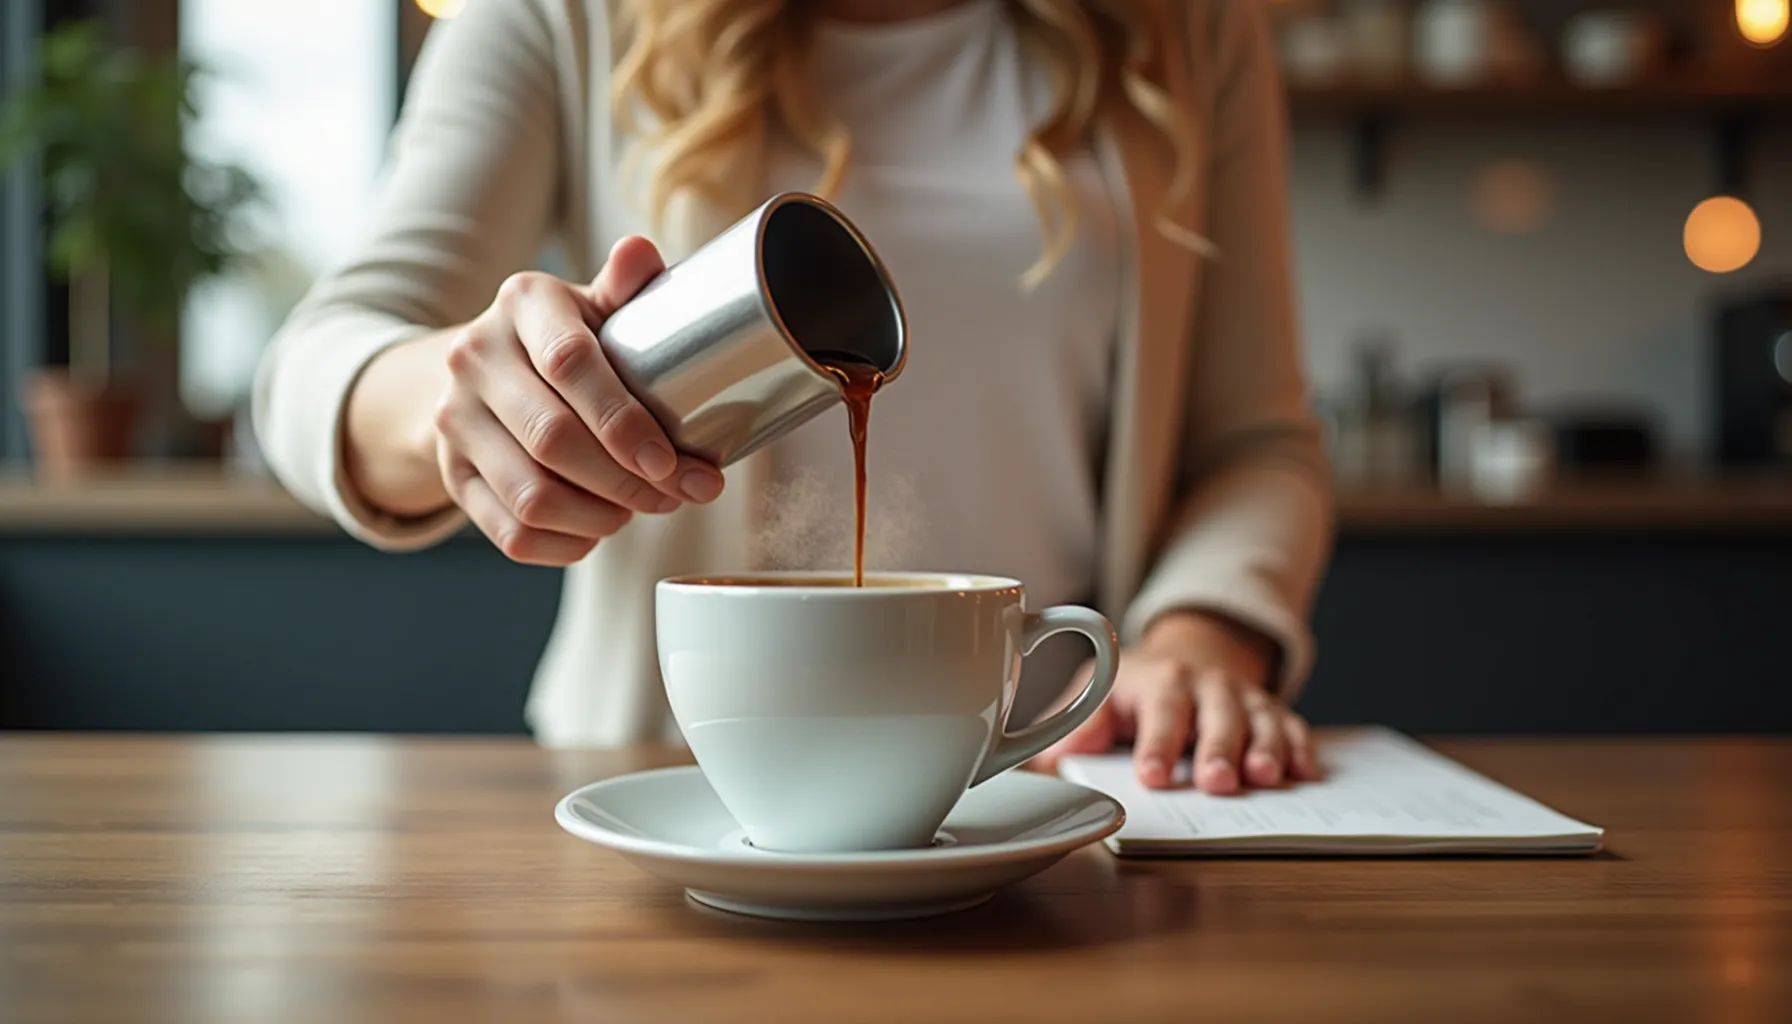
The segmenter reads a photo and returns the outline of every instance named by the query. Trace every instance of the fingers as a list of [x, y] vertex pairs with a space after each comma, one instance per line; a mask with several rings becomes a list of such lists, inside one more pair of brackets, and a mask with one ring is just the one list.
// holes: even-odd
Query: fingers
[[[482, 372], [476, 367], [467, 383], [481, 402], [467, 402], [465, 408], [445, 408], [437, 426], [446, 437], [469, 427], [460, 420], [470, 420], [476, 427], [493, 418], [510, 436], [518, 453], [597, 497], [642, 513], [669, 513], [683, 502], [676, 496], [664, 494], [653, 485], [619, 465], [557, 395], [533, 373]], [[452, 359], [451, 366], [459, 375], [462, 368]], [[486, 464], [477, 456], [472, 460], [484, 469]]]
[[453, 487], [455, 500], [467, 513], [470, 519], [508, 558], [521, 563], [549, 566], [571, 565], [588, 555], [597, 543], [597, 539], [577, 537], [524, 526], [510, 511], [489, 485], [463, 461], [448, 473], [461, 478]]
[[1283, 710], [1282, 715], [1283, 731], [1290, 749], [1290, 768], [1295, 778], [1306, 781], [1316, 780], [1320, 776], [1309, 729], [1304, 719], [1293, 711]]
[[603, 267], [586, 292], [599, 318], [607, 318], [641, 290], [647, 284], [665, 270], [664, 260], [650, 241], [638, 236], [628, 236], [619, 240], [612, 248]]
[[1240, 791], [1239, 767], [1245, 745], [1247, 722], [1243, 708], [1233, 686], [1223, 673], [1210, 671], [1198, 677], [1194, 686], [1198, 707], [1198, 734], [1194, 758], [1194, 781], [1199, 788], [1211, 794], [1228, 795]]
[[[618, 403], [614, 395], [624, 389], [607, 360], [602, 360], [593, 389], [599, 393], [594, 413], [586, 422], [614, 455], [619, 449], [636, 451], [634, 463], [645, 476], [697, 503], [708, 503], [720, 495], [725, 481], [718, 469], [703, 462], [680, 456], [674, 466], [666, 467], [662, 454], [654, 448], [664, 437], [657, 424], [638, 402]], [[614, 245], [600, 273], [583, 293], [599, 323], [617, 310], [666, 269], [663, 259], [651, 242], [638, 236], [626, 236]], [[651, 432], [641, 421], [642, 416], [653, 426]], [[622, 465], [630, 465], [629, 459], [617, 456]], [[617, 435], [614, 439], [605, 434], [606, 428]]]
[[1102, 704], [1075, 730], [1034, 759], [1034, 765], [1042, 771], [1055, 772], [1063, 756], [1075, 754], [1090, 754], [1106, 752], [1112, 747], [1118, 735], [1116, 714], [1111, 700]]
[[[593, 543], [618, 531], [630, 519], [631, 511], [571, 485], [537, 463], [510, 432], [487, 408], [471, 405], [441, 417], [438, 427], [452, 448], [444, 469], [444, 481], [458, 502], [466, 492], [486, 491], [500, 504], [502, 517], [488, 511], [486, 522], [475, 521], [507, 555], [521, 561], [534, 561], [527, 555], [540, 545], [530, 532], [557, 534]], [[511, 550], [514, 545], [525, 552], [522, 557]], [[562, 550], [563, 545], [546, 545], [554, 551]]]
[[1166, 788], [1172, 785], [1175, 765], [1187, 748], [1194, 715], [1194, 696], [1184, 673], [1177, 665], [1165, 664], [1155, 667], [1163, 678], [1154, 680], [1138, 702], [1133, 752], [1135, 772], [1141, 784], [1149, 788]]
[[[1113, 696], [1069, 736], [1033, 759], [1032, 767], [1055, 772], [1064, 756], [1107, 752], [1118, 741], [1131, 739], [1136, 777], [1147, 789], [1174, 786], [1175, 764], [1195, 733], [1194, 782], [1202, 791], [1215, 795], [1237, 795], [1247, 786], [1272, 788], [1290, 780], [1310, 780], [1319, 777], [1311, 736], [1304, 720], [1258, 686], [1244, 684], [1226, 671], [1203, 671], [1191, 681], [1186, 663], [1134, 658], [1125, 662]], [[1078, 683], [1052, 709], [1062, 708], [1086, 678], [1086, 668]]]
[[1287, 773], [1289, 749], [1283, 727], [1283, 715], [1276, 702], [1260, 689], [1251, 686], [1242, 693], [1241, 700], [1249, 726], [1250, 740], [1243, 759], [1243, 776], [1252, 786], [1269, 787], [1280, 785]]
[[506, 281], [492, 307], [455, 337], [445, 357], [454, 380], [436, 416], [439, 469], [451, 496], [507, 556], [522, 562], [563, 566], [584, 557], [600, 539], [620, 530], [635, 512], [666, 513], [688, 500], [707, 502], [720, 495], [724, 481], [718, 469], [676, 451], [652, 414], [625, 386], [600, 347], [594, 329], [665, 267], [656, 250], [642, 239], [619, 243], [609, 264], [587, 290], [539, 273], [516, 274]]
[[653, 416], [623, 384], [598, 344], [576, 292], [568, 285], [546, 274], [525, 273], [511, 276], [499, 293], [498, 308], [508, 316], [534, 370], [560, 397], [618, 465], [640, 480], [650, 483], [665, 481], [678, 470], [677, 453]]

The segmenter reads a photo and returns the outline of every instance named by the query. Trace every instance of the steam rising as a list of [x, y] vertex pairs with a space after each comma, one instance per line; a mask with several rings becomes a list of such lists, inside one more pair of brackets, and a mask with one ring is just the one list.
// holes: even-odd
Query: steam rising
[[[829, 481], [811, 467], [803, 467], [792, 479], [769, 486], [763, 496], [754, 553], [754, 564], [766, 570], [852, 571], [854, 549], [854, 499], [850, 481]], [[920, 506], [914, 481], [909, 476], [873, 474], [868, 483], [866, 537], [866, 571], [911, 569], [919, 538]]]

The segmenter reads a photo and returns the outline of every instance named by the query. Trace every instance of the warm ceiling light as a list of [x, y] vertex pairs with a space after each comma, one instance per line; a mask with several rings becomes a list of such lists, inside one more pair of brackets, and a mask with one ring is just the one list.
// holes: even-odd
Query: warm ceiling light
[[1743, 37], [1752, 44], [1765, 47], [1776, 44], [1787, 35], [1789, 22], [1792, 18], [1792, 3], [1787, 0], [1736, 0], [1736, 23]]
[[417, 5], [424, 13], [433, 18], [442, 20], [451, 19], [460, 14], [469, 0], [416, 0]]
[[1702, 201], [1692, 212], [1685, 225], [1684, 242], [1687, 256], [1698, 267], [1712, 273], [1729, 273], [1747, 266], [1759, 252], [1762, 235], [1760, 223], [1755, 213], [1745, 202], [1733, 197], [1719, 196]]

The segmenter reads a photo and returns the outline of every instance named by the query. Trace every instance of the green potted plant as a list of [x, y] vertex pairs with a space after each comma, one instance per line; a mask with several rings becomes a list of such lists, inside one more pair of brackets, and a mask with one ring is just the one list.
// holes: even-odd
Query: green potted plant
[[67, 368], [43, 367], [26, 384], [26, 402], [39, 467], [47, 476], [68, 477], [129, 455], [140, 396], [131, 379], [114, 366], [113, 309], [135, 328], [141, 357], [174, 343], [188, 289], [210, 276], [225, 273], [245, 257], [238, 235], [240, 214], [259, 197], [258, 183], [240, 167], [204, 162], [188, 151], [183, 130], [195, 114], [193, 84], [199, 68], [185, 59], [145, 55], [110, 43], [101, 24], [75, 22], [48, 33], [41, 43], [38, 76], [10, 90], [0, 111], [0, 168], [15, 168], [34, 157], [39, 161], [45, 203], [51, 215], [46, 257], [52, 274], [69, 284], [70, 353]]

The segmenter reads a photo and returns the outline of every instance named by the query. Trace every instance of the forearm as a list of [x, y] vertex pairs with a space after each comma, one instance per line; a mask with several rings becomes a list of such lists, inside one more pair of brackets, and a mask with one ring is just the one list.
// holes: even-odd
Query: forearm
[[330, 516], [352, 535], [384, 550], [417, 550], [454, 533], [462, 519], [443, 493], [431, 436], [435, 404], [446, 388], [446, 329], [479, 316], [508, 274], [530, 267], [557, 226], [563, 139], [553, 3], [519, 0], [468, 5], [463, 15], [433, 27], [412, 73], [383, 188], [360, 232], [362, 241], [343, 263], [318, 279], [263, 355], [253, 398], [257, 437], [270, 469], [298, 499]]
[[436, 405], [451, 381], [445, 356], [454, 330], [436, 331], [386, 349], [368, 364], [350, 392], [343, 415], [343, 459], [349, 482], [364, 501], [395, 518], [423, 517], [445, 508], [450, 502], [437, 464], [433, 422]]

